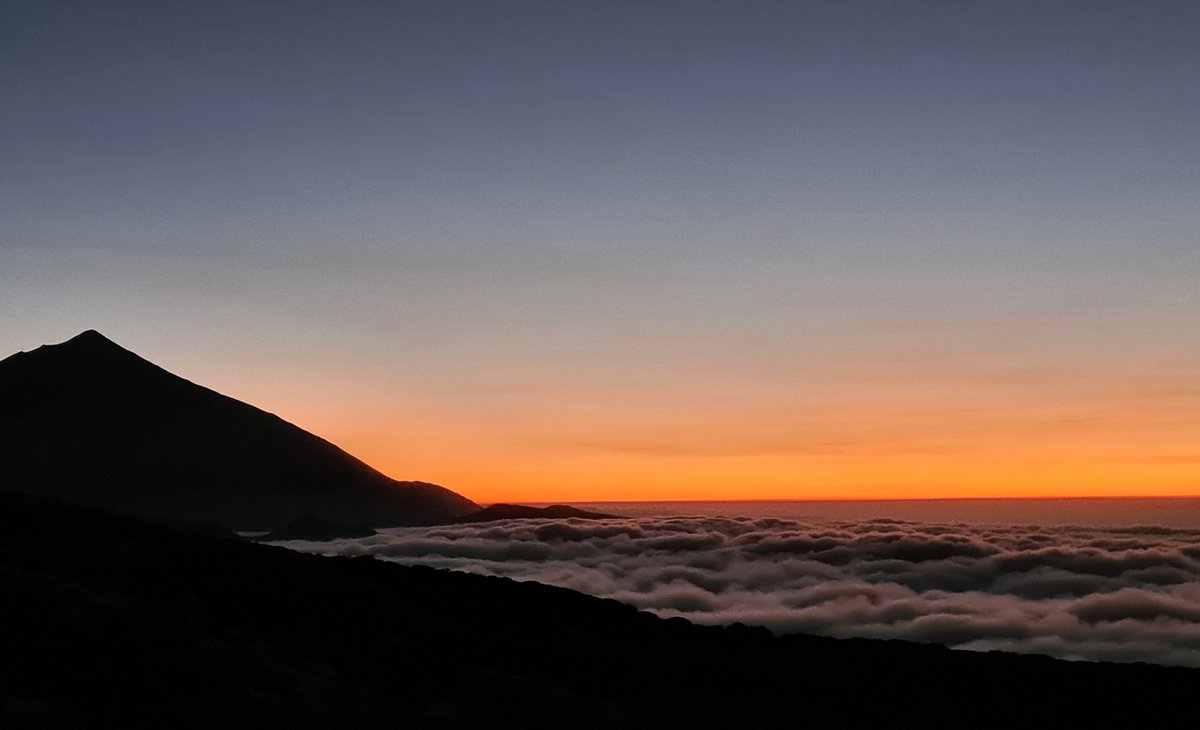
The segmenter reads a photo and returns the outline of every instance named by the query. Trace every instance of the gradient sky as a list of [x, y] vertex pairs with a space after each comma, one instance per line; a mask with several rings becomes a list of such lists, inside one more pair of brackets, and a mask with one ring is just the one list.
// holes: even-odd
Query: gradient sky
[[0, 11], [0, 349], [14, 353], [94, 328], [174, 372], [276, 413], [335, 442], [392, 476], [440, 482], [479, 501], [1200, 494], [1200, 4], [1192, 2], [96, 2], [8, 1]]

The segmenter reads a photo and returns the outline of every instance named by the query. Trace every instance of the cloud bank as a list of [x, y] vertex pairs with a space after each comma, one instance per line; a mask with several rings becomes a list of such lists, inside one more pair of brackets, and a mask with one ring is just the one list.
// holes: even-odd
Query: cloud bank
[[600, 520], [508, 521], [470, 525], [386, 530], [373, 537], [324, 543], [282, 542], [292, 548], [332, 555], [371, 555], [383, 559], [547, 583], [621, 601], [663, 616], [681, 616], [701, 624], [747, 623], [765, 626], [778, 633], [811, 633], [837, 637], [893, 638], [946, 644], [957, 648], [1042, 653], [1064, 658], [1200, 666], [1200, 531], [1156, 526], [1117, 528], [931, 524], [886, 520], [809, 523], [773, 518], [678, 517]]

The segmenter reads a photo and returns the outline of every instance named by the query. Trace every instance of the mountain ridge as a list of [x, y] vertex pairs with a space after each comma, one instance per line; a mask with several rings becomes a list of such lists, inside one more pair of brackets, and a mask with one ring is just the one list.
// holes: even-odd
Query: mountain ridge
[[237, 529], [274, 529], [310, 513], [340, 523], [381, 526], [432, 524], [478, 510], [478, 505], [446, 488], [426, 482], [394, 480], [328, 441], [266, 411], [180, 377], [89, 329], [66, 341], [19, 352], [0, 361], [0, 442], [6, 447], [0, 457], [0, 482], [13, 488], [156, 517], [216, 522]]
[[511, 503], [495, 503], [476, 511], [455, 518], [452, 522], [456, 524], [462, 524], [517, 519], [582, 519], [586, 520], [615, 519], [616, 515], [587, 511], [569, 505], [555, 504], [542, 507], [537, 507]]

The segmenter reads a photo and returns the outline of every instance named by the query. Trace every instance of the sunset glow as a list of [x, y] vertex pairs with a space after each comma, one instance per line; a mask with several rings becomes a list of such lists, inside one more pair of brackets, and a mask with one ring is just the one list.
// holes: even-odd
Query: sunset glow
[[939, 4], [918, 12], [897, 3], [664, 4], [399, 4], [344, 10], [304, 2], [305, 12], [233, 5], [185, 12], [154, 6], [127, 17], [85, 3], [61, 16], [34, 4], [14, 10], [0, 68], [8, 111], [0, 141], [0, 355], [96, 329], [171, 371], [291, 420], [397, 478], [439, 482], [481, 502], [1200, 494], [1200, 177], [1200, 75], [1195, 12], [1187, 3], [1151, 10], [1138, 3]]
[[1172, 727], [1191, 715], [1200, 678], [1200, 1], [631, 0], [248, 0], [18, 0], [0, 4], [0, 590], [19, 630], [0, 643], [0, 713], [22, 727], [387, 727], [648, 730], [732, 728], [1053, 730]]
[[492, 397], [489, 412], [462, 410], [412, 394], [372, 402], [343, 388], [336, 403], [277, 405], [277, 411], [332, 440], [393, 477], [426, 479], [452, 485], [479, 502], [722, 499], [817, 499], [1195, 495], [1200, 482], [1200, 428], [1191, 406], [1197, 399], [1183, 391], [1129, 381], [1089, 386], [1006, 384], [923, 392], [908, 384], [874, 393], [853, 393], [855, 382], [823, 383], [825, 397], [805, 397], [802, 384], [758, 393], [716, 394], [704, 403], [690, 397], [683, 386], [684, 374], [673, 385], [674, 392], [574, 396]]

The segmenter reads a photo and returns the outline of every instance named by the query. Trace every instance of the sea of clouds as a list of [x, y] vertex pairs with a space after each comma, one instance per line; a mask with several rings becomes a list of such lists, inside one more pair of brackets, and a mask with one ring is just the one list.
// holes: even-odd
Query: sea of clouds
[[512, 520], [480, 524], [384, 530], [374, 537], [320, 543], [288, 542], [287, 547], [330, 555], [371, 555], [381, 559], [547, 583], [621, 601], [663, 616], [679, 616], [704, 624], [746, 623], [765, 626], [778, 633], [804, 632], [837, 637], [878, 637], [942, 643], [956, 648], [1041, 653], [1066, 658], [1200, 666], [1200, 530], [1155, 526], [1115, 527], [931, 524], [886, 519], [812, 522], [773, 518], [676, 517], [597, 520]]

